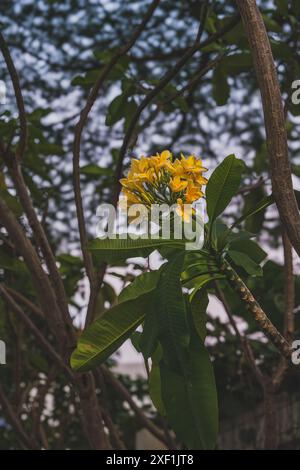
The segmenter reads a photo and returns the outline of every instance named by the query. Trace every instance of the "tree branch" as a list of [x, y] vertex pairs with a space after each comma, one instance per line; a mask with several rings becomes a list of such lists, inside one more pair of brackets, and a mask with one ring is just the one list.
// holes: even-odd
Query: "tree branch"
[[256, 362], [253, 352], [252, 348], [247, 337], [242, 336], [238, 328], [230, 307], [224, 294], [219, 285], [218, 281], [214, 281], [215, 286], [217, 295], [220, 301], [222, 302], [230, 323], [234, 331], [236, 336], [239, 340], [244, 353], [246, 359], [254, 376], [257, 380], [260, 385], [263, 385], [264, 379], [263, 375], [259, 367]]
[[288, 155], [287, 137], [282, 99], [274, 61], [269, 40], [262, 16], [256, 4], [256, 0], [236, 0], [237, 5], [242, 19], [252, 55], [253, 60], [261, 94], [264, 114], [270, 173], [274, 197], [277, 205], [281, 220], [287, 231], [290, 241], [300, 257], [300, 218], [299, 211], [293, 188], [292, 179]]
[[27, 449], [34, 450], [38, 449], [38, 445], [33, 438], [28, 436], [25, 431], [18, 417], [15, 413], [11, 405], [7, 399], [6, 394], [2, 387], [0, 382], [0, 401], [3, 411], [19, 438], [22, 443]]
[[1, 32], [0, 33], [0, 48], [8, 69], [9, 73], [13, 86], [17, 104], [19, 114], [20, 126], [21, 133], [18, 147], [17, 156], [18, 160], [21, 160], [24, 156], [26, 150], [27, 144], [27, 123], [25, 107], [19, 80], [18, 74], [15, 67], [5, 40]]
[[40, 345], [43, 350], [48, 356], [53, 361], [60, 367], [71, 382], [74, 382], [74, 375], [70, 368], [66, 365], [59, 354], [55, 350], [52, 346], [42, 334], [39, 329], [25, 313], [14, 300], [10, 295], [4, 286], [0, 283], [0, 294], [3, 299], [6, 303], [17, 316], [21, 319], [24, 324], [34, 336]]
[[30, 272], [37, 294], [39, 301], [50, 329], [61, 339], [60, 345], [63, 345], [65, 341], [65, 335], [56, 299], [48, 277], [41, 266], [40, 261], [30, 241], [25, 235], [19, 223], [16, 219], [3, 200], [0, 197], [0, 220], [2, 224], [6, 229], [12, 240], [15, 246], [17, 246]]
[[287, 360], [291, 361], [291, 350], [289, 344], [272, 323], [260, 305], [253, 296], [248, 288], [226, 260], [224, 260], [220, 266], [221, 271], [224, 272], [230, 285], [237, 291], [241, 299], [246, 305], [252, 315], [257, 322], [264, 333]]
[[107, 382], [111, 384], [118, 393], [130, 406], [136, 415], [141, 424], [157, 438], [168, 446], [169, 444], [168, 440], [165, 435], [153, 422], [148, 419], [136, 404], [128, 391], [124, 386], [110, 371], [105, 365], [100, 368], [100, 373], [103, 374], [104, 378]]

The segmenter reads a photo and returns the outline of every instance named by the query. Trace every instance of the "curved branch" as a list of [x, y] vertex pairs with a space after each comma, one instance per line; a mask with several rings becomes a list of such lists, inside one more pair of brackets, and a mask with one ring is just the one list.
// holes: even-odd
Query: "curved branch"
[[75, 381], [74, 375], [70, 368], [65, 364], [61, 357], [52, 346], [48, 341], [42, 334], [39, 329], [25, 313], [14, 300], [4, 286], [0, 283], [0, 295], [6, 303], [12, 310], [21, 320], [32, 334], [40, 345], [43, 350], [48, 356], [52, 360], [62, 369], [66, 376], [71, 382]]
[[124, 385], [118, 380], [106, 366], [102, 366], [96, 371], [103, 374], [104, 378], [129, 405], [136, 415], [141, 424], [152, 434], [159, 440], [168, 446], [169, 444], [164, 432], [159, 429], [153, 422], [146, 417], [142, 411], [137, 405], [133, 399], [131, 395]]
[[73, 331], [71, 319], [68, 310], [68, 305], [63, 283], [57, 268], [54, 256], [42, 226], [38, 219], [28, 192], [23, 176], [20, 165], [20, 161], [23, 157], [25, 153], [27, 144], [27, 123], [24, 103], [18, 75], [8, 47], [3, 36], [0, 31], [0, 47], [8, 69], [13, 85], [17, 104], [19, 112], [21, 134], [19, 146], [16, 154], [13, 153], [0, 142], [0, 150], [4, 160], [9, 169], [19, 197], [22, 206], [25, 212], [37, 242], [44, 256], [56, 294], [58, 303], [60, 307], [70, 342], [69, 346], [72, 350], [75, 345], [75, 336]]
[[40, 263], [38, 256], [31, 243], [24, 233], [21, 226], [15, 218], [3, 200], [0, 197], [0, 221], [7, 231], [14, 244], [18, 249], [20, 253], [23, 257], [26, 265], [30, 272], [34, 286], [36, 290], [38, 299], [44, 313], [50, 329], [61, 339], [60, 344], [63, 346], [65, 342], [65, 336], [56, 297], [55, 296], [51, 284], [47, 275], [44, 271]]
[[34, 438], [26, 433], [19, 418], [15, 413], [11, 405], [6, 397], [6, 394], [2, 387], [0, 382], [0, 401], [3, 411], [23, 445], [27, 448], [31, 450], [38, 450], [38, 445]]
[[0, 33], [0, 48], [3, 56], [6, 63], [7, 67], [13, 86], [17, 104], [19, 116], [20, 124], [20, 132], [21, 130], [20, 140], [18, 148], [17, 155], [18, 160], [21, 160], [24, 156], [26, 150], [27, 144], [27, 123], [26, 114], [23, 97], [20, 85], [17, 71], [15, 67], [5, 40], [1, 32]]
[[250, 47], [261, 94], [263, 105], [270, 173], [274, 197], [278, 208], [279, 214], [283, 224], [287, 231], [290, 241], [300, 257], [300, 216], [298, 207], [293, 188], [291, 172], [288, 157], [287, 135], [285, 125], [285, 120], [282, 99], [274, 61], [269, 40], [262, 16], [256, 4], [256, 0], [236, 0], [237, 5], [242, 19]]

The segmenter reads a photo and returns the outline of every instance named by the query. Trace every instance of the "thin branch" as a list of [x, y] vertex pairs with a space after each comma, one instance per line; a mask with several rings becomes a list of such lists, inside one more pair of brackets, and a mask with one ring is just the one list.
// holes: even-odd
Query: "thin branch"
[[68, 349], [70, 350], [74, 349], [76, 342], [75, 336], [70, 315], [69, 314], [66, 295], [63, 283], [56, 264], [55, 258], [46, 235], [34, 208], [23, 177], [19, 163], [12, 152], [7, 151], [3, 148], [3, 144], [0, 143], [0, 150], [7, 165], [11, 172], [12, 177], [22, 206], [28, 219], [29, 224], [33, 232], [37, 244], [40, 248], [45, 260], [57, 299], [58, 306], [64, 321], [68, 339]]
[[256, 300], [246, 285], [226, 260], [223, 260], [220, 266], [221, 271], [225, 274], [229, 283], [238, 293], [241, 299], [246, 305], [252, 315], [257, 322], [261, 329], [274, 345], [287, 360], [291, 361], [291, 351], [289, 343], [286, 340], [272, 323], [260, 305]]
[[38, 299], [43, 311], [50, 330], [54, 329], [54, 333], [62, 340], [60, 344], [64, 344], [65, 338], [64, 330], [61, 319], [56, 299], [48, 277], [41, 266], [40, 261], [30, 241], [25, 235], [21, 226], [4, 201], [0, 197], [0, 221], [6, 229], [14, 244], [22, 255], [31, 275], [37, 294]]
[[217, 57], [213, 59], [203, 66], [201, 66], [197, 72], [189, 81], [186, 85], [179, 90], [172, 96], [163, 102], [162, 105], [168, 104], [170, 102], [174, 100], [182, 95], [187, 91], [193, 91], [194, 88], [198, 85], [199, 81], [223, 59], [226, 54], [227, 53], [221, 52]]
[[218, 281], [214, 281], [216, 292], [219, 299], [222, 302], [230, 323], [234, 331], [236, 336], [239, 340], [244, 353], [246, 359], [254, 376], [257, 380], [260, 385], [263, 385], [264, 381], [263, 375], [255, 359], [252, 348], [247, 337], [246, 336], [242, 336], [238, 328], [230, 307], [224, 294], [219, 285]]
[[265, 183], [265, 179], [262, 177], [260, 177], [257, 181], [251, 184], [247, 185], [243, 187], [238, 190], [237, 194], [243, 195], [244, 194], [252, 191], [260, 187]]
[[2, 387], [0, 382], [0, 401], [3, 412], [12, 426], [14, 430], [19, 438], [21, 442], [27, 449], [34, 450], [39, 449], [37, 444], [32, 436], [28, 436], [24, 429], [20, 420], [14, 411], [6, 396], [6, 394]]
[[61, 277], [60, 277], [53, 253], [42, 226], [38, 219], [25, 183], [20, 166], [20, 161], [23, 157], [26, 150], [27, 142], [27, 124], [25, 108], [21, 89], [17, 72], [8, 47], [1, 33], [0, 34], [0, 47], [6, 63], [13, 85], [19, 113], [21, 135], [18, 150], [16, 155], [10, 151], [1, 144], [0, 149], [6, 164], [10, 170], [21, 204], [25, 212], [37, 242], [44, 256], [56, 294], [59, 306], [61, 310], [64, 320], [69, 344], [68, 346], [70, 350], [74, 348], [75, 344], [75, 337], [70, 316], [68, 310], [66, 295]]
[[6, 289], [11, 296], [17, 301], [21, 303], [34, 313], [37, 317], [45, 319], [44, 314], [42, 310], [26, 297], [24, 295], [10, 287], [6, 286]]
[[[295, 299], [295, 281], [293, 271], [293, 256], [291, 244], [285, 229], [283, 229], [282, 238], [284, 254], [284, 287], [285, 303], [283, 327], [284, 336], [290, 341], [292, 340], [295, 327], [294, 311]], [[273, 376], [272, 382], [276, 390], [280, 387], [289, 368], [289, 362], [283, 357]]]
[[126, 388], [110, 371], [106, 366], [102, 366], [100, 370], [104, 377], [113, 387], [117, 392], [130, 406], [136, 415], [141, 424], [152, 434], [159, 440], [164, 443], [168, 446], [169, 444], [168, 440], [163, 432], [151, 421], [147, 418], [137, 405], [133, 399], [131, 395]]
[[48, 356], [52, 360], [60, 367], [70, 381], [74, 383], [74, 374], [70, 369], [63, 361], [61, 357], [43, 335], [39, 329], [19, 306], [10, 295], [4, 286], [0, 283], [0, 294], [5, 302], [17, 316], [21, 319], [24, 324], [37, 340], [43, 350]]
[[19, 114], [20, 126], [20, 141], [18, 146], [17, 157], [20, 161], [24, 156], [26, 150], [27, 144], [27, 123], [25, 107], [19, 80], [18, 74], [11, 57], [9, 49], [3, 36], [0, 31], [0, 48], [8, 69], [9, 73], [13, 86], [17, 104]]

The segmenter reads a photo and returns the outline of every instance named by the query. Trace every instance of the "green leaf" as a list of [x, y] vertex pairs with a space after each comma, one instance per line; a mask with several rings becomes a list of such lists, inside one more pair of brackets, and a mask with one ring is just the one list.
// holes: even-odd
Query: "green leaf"
[[157, 297], [155, 304], [157, 305], [157, 315], [160, 331], [159, 335], [164, 354], [168, 362], [173, 365], [175, 369], [182, 366], [182, 361], [184, 362], [182, 350], [188, 346], [189, 342], [189, 334], [186, 316], [185, 304], [181, 285], [180, 276], [183, 264], [184, 254], [181, 253], [169, 262], [165, 264], [162, 268], [160, 281], [157, 289], [155, 293]]
[[145, 314], [151, 304], [151, 294], [146, 294], [136, 299], [121, 303], [105, 312], [100, 318], [93, 323], [85, 330], [80, 338], [76, 349], [71, 356], [71, 365], [73, 369], [80, 371], [88, 371], [104, 361], [121, 346], [123, 342], [127, 339], [144, 320]]
[[132, 99], [128, 100], [126, 106], [126, 107], [124, 110], [124, 115], [125, 119], [124, 130], [126, 132], [130, 126], [132, 121], [132, 117], [134, 116], [138, 106], [133, 97]]
[[292, 0], [292, 8], [295, 14], [296, 15], [300, 15], [300, 5], [299, 0]]
[[[271, 205], [275, 202], [273, 195], [265, 196], [260, 199], [260, 192], [258, 195], [258, 202], [257, 199], [257, 191], [252, 191], [249, 195], [245, 197], [245, 203], [244, 212], [242, 216], [233, 223], [231, 229], [240, 224], [244, 221], [249, 219], [255, 215], [263, 212], [263, 220], [264, 216], [265, 209]], [[249, 231], [253, 231], [253, 227], [247, 227]], [[261, 227], [261, 218], [259, 224]], [[257, 223], [258, 225], [258, 220]]]
[[111, 126], [123, 118], [127, 103], [127, 95], [123, 93], [121, 93], [121, 94], [114, 98], [112, 102], [110, 104], [108, 108], [108, 113], [106, 117], [105, 123], [107, 126]]
[[184, 376], [178, 371], [171, 370], [163, 361], [160, 365], [162, 397], [166, 411], [168, 421], [176, 433], [177, 437], [184, 442], [188, 449], [215, 449], [216, 441], [218, 430], [218, 408], [216, 387], [212, 365], [207, 350], [198, 337], [189, 353], [185, 367]]
[[191, 310], [192, 316], [194, 323], [195, 328], [200, 338], [204, 343], [206, 336], [207, 332], [206, 328], [207, 314], [206, 314], [209, 301], [207, 291], [204, 289], [200, 289], [197, 293], [193, 298], [191, 302]]
[[161, 415], [165, 416], [166, 413], [164, 404], [162, 399], [161, 384], [160, 368], [159, 364], [162, 357], [162, 350], [160, 344], [152, 356], [152, 365], [149, 377], [149, 394], [154, 406]]
[[230, 249], [236, 251], [244, 253], [248, 256], [255, 262], [259, 264], [266, 258], [267, 254], [257, 243], [251, 240], [237, 240], [230, 243]]
[[292, 164], [291, 167], [292, 173], [298, 177], [300, 177], [300, 165], [298, 165]]
[[248, 52], [244, 52], [235, 54], [229, 56], [224, 59], [224, 65], [229, 74], [233, 76], [237, 76], [236, 75], [246, 71], [249, 71], [253, 65], [252, 57], [250, 53]]
[[109, 176], [113, 174], [113, 170], [110, 168], [99, 167], [98, 165], [92, 164], [88, 164], [80, 168], [80, 173], [85, 175], [98, 176], [106, 175]]
[[289, 8], [288, 1], [286, 0], [275, 0], [275, 4], [277, 8], [278, 13], [284, 16], [289, 14]]
[[[158, 339], [160, 332], [160, 326], [158, 321], [158, 317], [156, 313], [156, 309], [155, 304], [153, 309], [147, 313], [143, 327], [143, 331], [141, 337], [139, 345], [142, 353], [145, 359], [148, 359], [152, 355], [156, 348], [158, 343]], [[157, 300], [156, 295], [154, 300]]]
[[133, 300], [144, 294], [154, 290], [156, 288], [160, 275], [160, 270], [155, 270], [157, 271], [152, 271], [144, 273], [138, 276], [127, 286], [123, 289], [119, 296], [119, 302], [125, 302], [123, 301]]
[[217, 274], [209, 274], [201, 275], [193, 280], [193, 284], [194, 290], [190, 293], [190, 298], [191, 303], [194, 297], [195, 297], [196, 293], [206, 285], [215, 280], [224, 279], [225, 277], [224, 275], [220, 273], [221, 274], [215, 273]]
[[219, 64], [214, 70], [212, 82], [213, 86], [213, 97], [215, 101], [218, 106], [224, 106], [227, 102], [229, 98], [230, 94], [230, 88], [228, 83], [226, 70], [223, 64]]
[[233, 262], [238, 266], [242, 267], [249, 275], [254, 276], [261, 276], [262, 274], [262, 268], [254, 261], [247, 255], [244, 253], [232, 250], [228, 250], [228, 254]]
[[223, 161], [214, 171], [209, 179], [206, 190], [207, 208], [208, 217], [211, 225], [218, 215], [222, 213], [229, 203], [237, 191], [240, 184], [241, 176], [244, 169], [244, 164], [242, 160], [236, 158], [235, 155], [230, 155], [223, 160]]
[[116, 236], [116, 239], [107, 239], [109, 238], [102, 239], [98, 238], [90, 242], [88, 246], [91, 251], [95, 251], [97, 255], [97, 259], [106, 261], [108, 262], [135, 257], [147, 257], [151, 252], [160, 247], [164, 246], [177, 247], [180, 251], [180, 249], [184, 250], [185, 246], [185, 242], [182, 240], [162, 239], [164, 238], [156, 239], [145, 239], [141, 238], [133, 239], [132, 238], [122, 239]]
[[23, 213], [23, 210], [21, 205], [16, 197], [10, 194], [7, 190], [3, 189], [0, 189], [0, 197], [4, 200], [8, 207], [14, 214], [16, 217], [20, 217]]

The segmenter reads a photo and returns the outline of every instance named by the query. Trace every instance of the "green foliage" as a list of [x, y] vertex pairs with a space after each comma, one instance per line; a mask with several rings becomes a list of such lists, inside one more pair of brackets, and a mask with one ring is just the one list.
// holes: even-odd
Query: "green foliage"
[[161, 374], [161, 383], [162, 395], [168, 419], [171, 425], [180, 439], [186, 444], [189, 449], [215, 449], [218, 427], [218, 408], [215, 381], [211, 362], [207, 351], [199, 338], [192, 342], [188, 352], [187, 361], [183, 370], [176, 370], [168, 368], [163, 361], [160, 366]]
[[228, 80], [226, 72], [222, 64], [221, 64], [214, 69], [213, 80], [213, 97], [215, 101], [218, 106], [222, 106], [226, 105], [230, 95], [230, 87], [228, 83]]
[[[129, 265], [128, 257], [146, 257], [157, 249], [167, 261], [161, 270], [142, 274], [125, 287], [118, 298], [112, 284], [105, 281], [97, 299], [97, 321], [79, 339], [78, 351], [73, 354], [88, 369], [111, 355], [128, 336], [152, 363], [148, 390], [159, 414], [166, 415], [182, 446], [212, 448], [216, 439], [216, 402], [209, 356], [212, 356], [222, 417], [230, 418], [259, 402], [260, 393], [250, 377], [238, 342], [224, 322], [207, 313], [207, 294], [215, 295], [213, 279], [218, 279], [235, 316], [243, 320], [247, 333], [257, 336], [258, 326], [218, 271], [218, 261], [224, 257], [232, 263], [279, 330], [283, 329], [285, 271], [275, 255], [280, 243], [281, 223], [270, 208], [266, 224], [265, 209], [274, 202], [270, 193], [263, 116], [253, 97], [258, 96], [258, 87], [242, 22], [194, 56], [141, 114], [138, 140], [123, 162], [126, 170], [129, 156], [170, 146], [173, 152], [202, 152], [203, 164], [213, 170], [227, 145], [238, 149], [242, 160], [247, 164], [244, 172], [242, 162], [230, 156], [212, 173], [206, 194], [209, 219], [205, 248], [201, 253], [186, 253], [181, 269], [173, 259], [184, 249], [183, 243], [164, 241], [93, 241], [90, 247], [96, 269], [106, 260], [110, 264], [110, 275], [117, 276], [125, 283], [145, 267], [136, 262]], [[88, 291], [74, 216], [74, 195], [72, 190], [72, 149], [74, 128], [89, 91], [145, 12], [145, 2], [116, 2], [115, 8], [105, 8], [103, 2], [3, 0], [1, 22], [20, 76], [22, 91], [25, 99], [29, 136], [26, 154], [21, 167], [40, 220], [42, 221], [57, 261], [75, 324], [84, 317]], [[81, 142], [82, 196], [89, 239], [92, 238], [94, 218], [99, 202], [108, 202], [122, 139], [138, 104], [193, 42], [199, 23], [198, 2], [160, 2], [156, 19], [148, 27], [132, 50], [118, 62], [100, 91]], [[51, 364], [18, 319], [0, 305], [0, 338], [6, 337], [10, 356], [7, 367], [1, 368], [1, 381], [15, 407], [19, 391], [13, 382], [19, 383], [24, 402], [22, 405], [22, 422], [30, 435], [36, 424], [31, 412], [33, 391], [43, 386], [42, 374], [50, 374]], [[277, 65], [282, 93], [291, 96], [290, 69], [297, 80], [300, 70], [294, 47], [300, 15], [299, 0], [260, 2]], [[60, 373], [52, 382], [50, 393], [55, 406], [46, 412], [43, 424], [50, 448], [89, 448], [80, 424], [77, 398]], [[38, 305], [37, 293], [18, 247], [12, 247], [5, 231], [1, 230], [0, 269], [1, 281]], [[134, 448], [133, 434], [140, 427], [123, 402], [109, 389], [108, 407], [129, 448]], [[0, 134], [4, 144], [15, 150], [20, 136], [15, 104], [9, 85], [7, 105], [1, 105]], [[0, 195], [17, 218], [35, 247], [37, 241], [32, 236], [9, 174], [1, 157]], [[300, 105], [290, 105], [287, 115], [290, 160], [295, 179], [299, 177], [298, 142]], [[232, 2], [211, 2], [203, 37], [219, 30], [236, 11]], [[252, 340], [255, 355], [271, 375], [277, 357], [269, 344]], [[221, 52], [227, 52], [217, 66], [175, 100], [169, 100], [193, 78], [201, 65], [213, 60]], [[0, 447], [20, 448], [18, 436], [9, 428], [1, 428]], [[186, 370], [170, 368], [168, 335], [180, 345], [179, 353], [173, 354], [171, 363], [186, 357]], [[144, 383], [122, 378], [131, 394], [138, 396], [139, 404], [148, 392]], [[42, 319], [33, 319], [49, 341], [57, 346]], [[295, 275], [295, 311], [299, 309], [299, 276]], [[262, 185], [237, 195], [238, 187], [254, 185], [261, 178]], [[172, 28], [166, 28], [165, 18], [172, 18]], [[158, 419], [155, 410], [146, 411], [155, 420]], [[269, 250], [276, 261], [265, 260]], [[255, 232], [263, 250], [252, 239]], [[206, 334], [208, 354], [202, 345]], [[16, 17], [20, 27], [15, 35]], [[12, 380], [20, 370], [20, 380]], [[83, 355], [76, 356], [83, 344]], [[137, 335], [137, 325], [144, 330]], [[186, 384], [192, 383], [192, 393]]]
[[[233, 155], [229, 155], [216, 169], [209, 180], [206, 193], [210, 232], [206, 232], [205, 248], [194, 252], [185, 252], [184, 240], [178, 240], [135, 238], [97, 239], [89, 243], [89, 249], [98, 255], [99, 259], [109, 262], [134, 256], [147, 256], [157, 248], [163, 253], [166, 249], [167, 260], [158, 271], [145, 272], [134, 279], [119, 295], [118, 304], [106, 311], [90, 326], [83, 333], [71, 360], [72, 367], [79, 371], [88, 370], [105, 361], [130, 336], [137, 351], [142, 353], [146, 361], [151, 357], [152, 363], [149, 379], [149, 392], [153, 402], [159, 412], [164, 415], [180, 440], [190, 449], [211, 449], [215, 447], [218, 427], [218, 409], [216, 388], [212, 365], [204, 343], [207, 333], [208, 286], [214, 286], [212, 281], [225, 279], [219, 267], [219, 256], [226, 256], [237, 270], [241, 269], [246, 276], [262, 276], [261, 264], [267, 255], [254, 241], [250, 240], [247, 232], [233, 232], [232, 228], [262, 211], [273, 202], [272, 197], [262, 198], [245, 212], [231, 227], [216, 219], [225, 209], [238, 190], [245, 165]], [[182, 285], [189, 289], [189, 293], [183, 294]], [[142, 324], [142, 333], [135, 330]]]
[[132, 239], [133, 238], [123, 239], [120, 237], [116, 237], [116, 239], [96, 239], [89, 243], [89, 249], [96, 252], [97, 259], [109, 262], [135, 257], [147, 257], [151, 252], [160, 247], [165, 246], [171, 247], [173, 246], [183, 250], [184, 248], [184, 240], [173, 240], [160, 238], [160, 239], [145, 239], [140, 238]]
[[229, 155], [214, 171], [209, 179], [206, 190], [207, 206], [207, 212], [211, 226], [217, 216], [223, 212], [235, 194], [240, 184], [242, 173], [244, 169], [244, 163], [233, 155]]
[[123, 343], [136, 329], [142, 322], [151, 301], [151, 297], [149, 293], [148, 295], [142, 295], [137, 299], [127, 301], [121, 303], [107, 311], [97, 320], [93, 324], [87, 328], [80, 338], [77, 348], [73, 353], [71, 359], [71, 366], [78, 371], [85, 371], [90, 369], [101, 363], [120, 347]]

